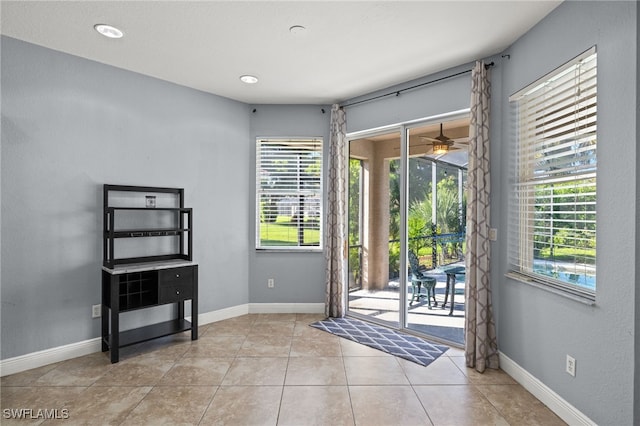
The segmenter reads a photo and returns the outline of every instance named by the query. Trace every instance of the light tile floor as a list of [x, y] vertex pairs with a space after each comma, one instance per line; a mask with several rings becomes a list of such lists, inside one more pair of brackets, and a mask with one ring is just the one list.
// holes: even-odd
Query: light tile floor
[[[107, 354], [98, 353], [1, 378], [2, 425], [36, 424], [191, 425], [469, 425], [564, 425], [561, 419], [503, 372], [491, 370], [481, 374], [466, 368], [462, 350], [452, 348], [426, 368], [309, 327], [309, 323], [323, 318], [320, 314], [253, 314], [201, 326], [199, 340], [191, 342], [189, 332], [121, 349], [120, 363], [110, 364]], [[68, 420], [24, 420], [6, 419], [5, 409], [28, 409], [67, 410]]]

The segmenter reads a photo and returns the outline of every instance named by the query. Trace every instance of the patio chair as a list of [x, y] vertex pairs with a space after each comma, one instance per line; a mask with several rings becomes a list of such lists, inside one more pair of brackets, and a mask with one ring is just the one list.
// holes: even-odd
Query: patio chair
[[431, 298], [433, 298], [434, 304], [437, 308], [437, 303], [435, 297], [435, 292], [436, 278], [425, 274], [426, 270], [424, 267], [419, 264], [419, 260], [417, 256], [413, 251], [409, 250], [408, 255], [409, 265], [411, 274], [412, 296], [410, 303], [410, 307], [413, 304], [414, 300], [418, 302], [420, 297], [425, 297], [421, 293], [421, 287], [425, 287], [428, 304], [428, 308], [432, 310], [431, 303]]

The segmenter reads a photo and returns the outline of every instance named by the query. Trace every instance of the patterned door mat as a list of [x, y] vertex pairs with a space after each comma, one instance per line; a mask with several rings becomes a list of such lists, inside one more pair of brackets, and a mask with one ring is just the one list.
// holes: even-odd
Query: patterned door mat
[[361, 321], [349, 318], [328, 318], [309, 325], [310, 326], [350, 340], [385, 352], [419, 364], [424, 366], [428, 365], [449, 349], [449, 347], [428, 342], [420, 338]]

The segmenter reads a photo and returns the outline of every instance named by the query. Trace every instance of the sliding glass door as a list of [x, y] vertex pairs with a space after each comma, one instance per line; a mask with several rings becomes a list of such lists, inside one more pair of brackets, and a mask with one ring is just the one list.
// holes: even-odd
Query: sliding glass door
[[400, 215], [398, 178], [401, 134], [398, 130], [351, 140], [349, 147], [349, 276], [348, 309], [353, 314], [364, 316], [396, 327], [400, 327], [399, 269], [400, 237], [399, 233]]
[[466, 199], [465, 195], [468, 154], [466, 142], [468, 138], [468, 119], [464, 119], [442, 122], [442, 131], [439, 124], [421, 126], [408, 129], [407, 188], [406, 218], [407, 230], [407, 260], [414, 260], [414, 266], [409, 262], [408, 286], [421, 292], [408, 305], [405, 326], [409, 329], [453, 343], [464, 344], [464, 231], [466, 219]]
[[[466, 115], [447, 119], [442, 122], [429, 120], [417, 125], [409, 125], [349, 139], [349, 290], [347, 304], [349, 314], [394, 327], [432, 336], [447, 342], [463, 344], [464, 310], [464, 234], [466, 203], [464, 195], [466, 183], [468, 120]], [[454, 267], [458, 267], [458, 274], [446, 274]], [[439, 138], [442, 133], [449, 139]]]

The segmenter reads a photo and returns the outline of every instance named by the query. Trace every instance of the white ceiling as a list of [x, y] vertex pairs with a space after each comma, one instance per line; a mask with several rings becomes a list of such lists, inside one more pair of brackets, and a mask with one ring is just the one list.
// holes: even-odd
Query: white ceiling
[[[501, 52], [556, 7], [560, 1], [237, 1], [7, 1], [0, 2], [1, 34], [14, 38], [240, 101], [257, 104], [331, 104], [489, 56]], [[124, 30], [125, 38], [114, 40], [105, 38], [92, 29], [96, 23], [107, 23]], [[241, 74], [252, 74], [260, 78], [257, 84], [247, 85], [238, 80]], [[300, 34], [291, 34], [289, 27], [302, 24], [307, 30]]]

